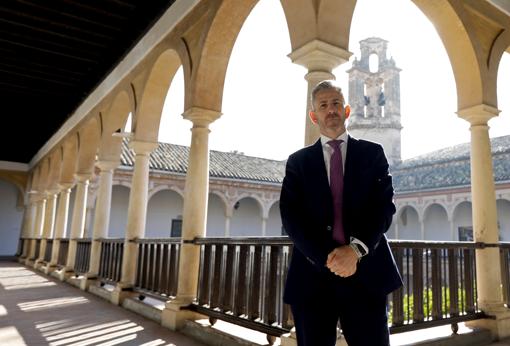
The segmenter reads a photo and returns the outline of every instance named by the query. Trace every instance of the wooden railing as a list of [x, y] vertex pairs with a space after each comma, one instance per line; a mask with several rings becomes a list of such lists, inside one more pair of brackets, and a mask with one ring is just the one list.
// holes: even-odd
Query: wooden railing
[[293, 325], [289, 307], [283, 304], [282, 296], [292, 245], [291, 241], [286, 237], [268, 238], [205, 238], [197, 239], [196, 244], [200, 245], [200, 262], [199, 283], [197, 301], [190, 307], [194, 310], [214, 318], [225, 320], [242, 326], [263, 332], [270, 336], [278, 336], [288, 331]]
[[458, 322], [480, 318], [481, 314], [476, 303], [476, 278], [475, 255], [476, 244], [464, 242], [437, 242], [391, 241], [390, 244], [405, 285], [390, 295], [391, 331], [395, 333], [425, 328], [438, 325], [450, 324], [456, 333]]
[[99, 274], [98, 276], [102, 284], [108, 283], [109, 284], [114, 284], [120, 281], [121, 275], [123, 254], [124, 244], [124, 238], [104, 238], [100, 239], [101, 243], [101, 253], [99, 270]]
[[37, 240], [36, 238], [35, 247], [35, 251], [34, 258], [32, 259], [37, 260], [39, 258], [40, 252], [41, 240], [39, 237]]
[[503, 293], [503, 298], [505, 303], [507, 307], [510, 307], [510, 243], [500, 243], [501, 269], [502, 273]]
[[74, 272], [78, 275], [86, 273], [89, 271], [90, 260], [91, 246], [91, 238], [82, 238], [80, 239], [76, 239], [77, 243], [76, 255], [75, 256]]
[[69, 239], [67, 238], [63, 238], [59, 239], [59, 249], [57, 263], [58, 267], [62, 267], [66, 266], [67, 262], [68, 253], [69, 245]]
[[167, 297], [172, 297], [176, 295], [177, 288], [181, 238], [167, 238], [165, 239], [138, 239], [134, 241], [138, 244], [137, 274], [136, 277], [135, 289], [140, 292], [142, 297], [146, 294]]
[[53, 244], [53, 239], [47, 239], [46, 241], [46, 245], [44, 257], [44, 261], [47, 263], [48, 263], [52, 260], [51, 259]]
[[[292, 251], [292, 243], [287, 237], [275, 238], [206, 238], [196, 239], [195, 243], [201, 248], [199, 283], [197, 301], [189, 308], [215, 319], [220, 319], [266, 333], [269, 338], [288, 332], [294, 324], [289, 309], [282, 301], [284, 282]], [[393, 241], [390, 244], [404, 281], [404, 286], [390, 295], [390, 331], [396, 333], [439, 325], [451, 324], [455, 332], [458, 322], [484, 317], [476, 304], [475, 250], [478, 244], [463, 242], [421, 242]]]

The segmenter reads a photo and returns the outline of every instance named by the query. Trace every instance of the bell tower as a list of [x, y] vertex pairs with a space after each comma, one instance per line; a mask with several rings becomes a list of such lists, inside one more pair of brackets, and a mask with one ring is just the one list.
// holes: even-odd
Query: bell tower
[[390, 165], [401, 162], [401, 132], [400, 95], [400, 85], [399, 74], [401, 70], [397, 67], [393, 58], [387, 59], [387, 49], [388, 41], [373, 37], [360, 41], [361, 56], [359, 60], [355, 58], [351, 68], [347, 72], [349, 76], [349, 87], [348, 102], [351, 107], [351, 113], [348, 124], [348, 130], [355, 137], [380, 143], [384, 148]]

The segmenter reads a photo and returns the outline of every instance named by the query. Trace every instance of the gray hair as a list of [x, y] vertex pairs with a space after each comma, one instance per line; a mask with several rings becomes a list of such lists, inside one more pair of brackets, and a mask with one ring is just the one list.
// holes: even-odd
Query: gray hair
[[316, 97], [317, 93], [324, 90], [328, 90], [332, 89], [336, 91], [340, 94], [342, 103], [342, 104], [346, 103], [341, 89], [338, 85], [336, 81], [332, 80], [325, 80], [320, 82], [312, 89], [311, 94], [311, 109], [315, 111], [315, 105]]

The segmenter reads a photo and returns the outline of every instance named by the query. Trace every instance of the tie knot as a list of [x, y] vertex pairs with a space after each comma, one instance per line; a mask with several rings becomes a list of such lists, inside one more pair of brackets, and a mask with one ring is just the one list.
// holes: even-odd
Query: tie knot
[[339, 149], [340, 149], [340, 144], [344, 141], [342, 140], [331, 140], [326, 143], [331, 146], [334, 150], [335, 151]]

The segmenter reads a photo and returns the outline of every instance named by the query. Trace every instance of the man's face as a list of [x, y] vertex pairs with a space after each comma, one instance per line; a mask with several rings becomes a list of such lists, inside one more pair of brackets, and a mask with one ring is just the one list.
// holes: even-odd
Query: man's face
[[339, 135], [345, 132], [345, 120], [346, 120], [342, 97], [340, 93], [334, 89], [326, 89], [318, 92], [316, 95], [314, 107], [314, 111], [310, 111], [310, 117], [313, 122], [318, 125], [321, 133], [331, 138], [335, 138]]

